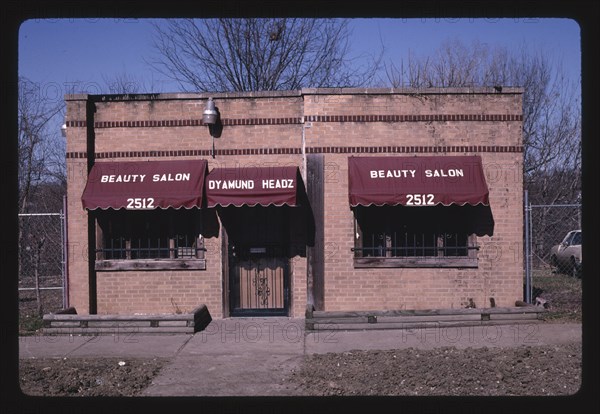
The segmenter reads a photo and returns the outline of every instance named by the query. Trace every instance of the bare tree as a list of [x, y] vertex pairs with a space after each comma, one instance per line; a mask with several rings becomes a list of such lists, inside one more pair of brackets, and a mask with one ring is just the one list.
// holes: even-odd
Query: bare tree
[[[185, 91], [245, 91], [268, 90], [293, 90], [305, 87], [346, 87], [366, 85], [375, 76], [381, 56], [365, 61], [364, 57], [350, 58], [348, 41], [350, 33], [347, 20], [333, 19], [243, 18], [245, 19], [167, 20], [164, 24], [154, 24], [154, 44], [159, 56], [148, 63], [155, 69], [177, 82]], [[362, 68], [358, 61], [364, 62]]]
[[134, 94], [156, 92], [156, 87], [152, 79], [148, 81], [141, 77], [133, 75], [124, 71], [113, 75], [102, 75], [104, 85], [103, 89], [110, 94]]
[[578, 202], [581, 178], [581, 107], [574, 84], [566, 78], [561, 67], [553, 63], [543, 51], [532, 52], [523, 46], [518, 52], [509, 52], [506, 48], [489, 46], [476, 41], [468, 46], [457, 40], [448, 40], [432, 56], [416, 57], [411, 54], [406, 63], [401, 61], [399, 65], [386, 65], [387, 82], [396, 87], [407, 85], [411, 87], [464, 87], [485, 86], [489, 87], [518, 86], [524, 88], [523, 105], [524, 176], [533, 204], [547, 204], [571, 202]]
[[51, 102], [41, 94], [41, 87], [25, 78], [19, 78], [18, 115], [18, 143], [19, 213], [29, 212], [36, 202], [35, 194], [39, 184], [54, 180], [65, 183], [66, 177], [64, 166], [64, 154], [62, 150], [63, 146], [56, 141], [56, 133], [49, 131], [52, 119], [63, 111], [64, 105], [60, 102]]
[[[64, 107], [62, 102], [52, 102], [42, 95], [40, 86], [24, 78], [19, 78], [18, 117], [18, 202], [20, 213], [41, 212], [55, 212], [62, 207], [62, 199], [66, 189], [66, 178], [64, 148], [56, 139], [56, 133], [52, 133], [49, 129], [55, 116], [60, 115]], [[19, 280], [22, 281], [31, 275], [34, 279], [37, 304], [37, 313], [41, 317], [43, 313], [40, 279], [45, 270], [48, 243], [46, 243], [48, 235], [52, 236], [51, 242], [60, 243], [60, 233], [49, 234], [48, 229], [37, 226], [29, 221], [19, 220]], [[50, 206], [50, 210], [45, 210]]]
[[468, 47], [458, 40], [447, 40], [432, 56], [416, 57], [410, 52], [408, 62], [400, 62], [400, 69], [392, 62], [388, 67], [386, 64], [386, 74], [389, 82], [394, 88], [406, 85], [417, 88], [432, 87], [465, 87], [477, 85], [483, 85], [490, 82], [488, 78], [489, 74], [487, 70], [493, 62], [497, 61], [497, 55], [501, 53], [501, 50], [490, 51], [485, 45], [475, 42]]

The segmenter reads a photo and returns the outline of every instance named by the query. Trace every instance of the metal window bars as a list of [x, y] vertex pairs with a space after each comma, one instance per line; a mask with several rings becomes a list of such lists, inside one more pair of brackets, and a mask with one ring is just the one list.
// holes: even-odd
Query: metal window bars
[[135, 238], [127, 239], [123, 237], [109, 238], [104, 241], [104, 246], [95, 250], [97, 259], [102, 260], [119, 260], [142, 259], [187, 259], [202, 258], [203, 254], [206, 250], [200, 238], [192, 237], [188, 235], [177, 235], [167, 238]]
[[390, 234], [383, 232], [373, 232], [368, 236], [363, 238], [363, 245], [359, 247], [358, 246], [351, 249], [357, 257], [453, 257], [468, 256], [468, 250], [478, 250], [480, 246], [469, 245], [469, 235], [462, 233], [448, 233], [444, 232], [440, 233], [415, 233], [403, 232], [405, 233], [393, 232]]

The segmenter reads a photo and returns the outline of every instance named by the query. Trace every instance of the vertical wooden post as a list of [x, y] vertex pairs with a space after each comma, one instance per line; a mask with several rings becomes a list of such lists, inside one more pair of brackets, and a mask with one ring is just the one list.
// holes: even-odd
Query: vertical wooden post
[[196, 243], [196, 247], [197, 249], [196, 254], [196, 258], [200, 259], [204, 259], [205, 257], [205, 251], [203, 250], [204, 246], [204, 237], [200, 234], [197, 238]]
[[307, 302], [308, 306], [313, 305], [315, 310], [324, 310], [324, 154], [307, 154], [307, 194], [312, 211], [315, 223], [314, 246], [307, 247]]
[[221, 239], [221, 246], [220, 246], [222, 265], [222, 286], [223, 316], [226, 317], [230, 316], [230, 279], [229, 260], [228, 239], [227, 230], [223, 227], [223, 223], [221, 221], [221, 233], [220, 231]]
[[[95, 250], [96, 244], [96, 222], [95, 213], [88, 211], [87, 220], [87, 228], [88, 232], [87, 243], [88, 269], [88, 294], [89, 314], [97, 314], [97, 283], [95, 266], [96, 256]], [[95, 133], [94, 124], [96, 107], [94, 102], [88, 98], [86, 105], [86, 142], [87, 170], [88, 176], [95, 162]]]
[[360, 207], [354, 209], [353, 214], [354, 212], [353, 224], [354, 222], [354, 233], [353, 237], [354, 241], [354, 248], [356, 249], [354, 252], [354, 258], [365, 256], [362, 248], [364, 244], [363, 235], [362, 229], [358, 222], [360, 213]]
[[104, 260], [105, 258], [104, 250], [103, 233], [98, 219], [95, 220], [96, 236], [96, 242], [94, 246], [90, 246], [90, 248], [93, 248], [95, 252], [95, 256], [96, 260]]
[[169, 257], [170, 259], [174, 259], [176, 257], [175, 246], [175, 240], [172, 236], [170, 239], [169, 237]]

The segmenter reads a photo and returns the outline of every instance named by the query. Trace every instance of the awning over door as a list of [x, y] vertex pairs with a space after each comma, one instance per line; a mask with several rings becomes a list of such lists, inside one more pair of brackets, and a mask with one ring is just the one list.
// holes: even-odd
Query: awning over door
[[83, 207], [90, 210], [101, 209], [110, 209], [150, 210], [158, 208], [184, 208], [201, 207], [205, 177], [208, 168], [206, 160], [178, 160], [174, 161], [104, 162], [95, 163], [88, 177], [88, 181], [83, 193], [82, 200]]
[[271, 205], [280, 206], [284, 205], [293, 206], [299, 206], [299, 191], [304, 192], [304, 186], [297, 166], [285, 166], [283, 167], [265, 167], [215, 168], [207, 175], [206, 182], [207, 207], [224, 206], [267, 206]]
[[352, 157], [348, 158], [349, 198], [350, 206], [391, 205], [417, 206], [450, 205], [489, 205], [489, 193], [480, 156], [424, 156], [422, 157]]

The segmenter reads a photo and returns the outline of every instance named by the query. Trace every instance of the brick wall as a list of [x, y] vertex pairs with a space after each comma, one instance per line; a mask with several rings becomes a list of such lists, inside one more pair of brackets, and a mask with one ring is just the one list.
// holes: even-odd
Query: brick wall
[[126, 272], [98, 272], [98, 313], [103, 314], [134, 313], [188, 313], [201, 304], [205, 304], [213, 316], [217, 318], [222, 317], [220, 296], [222, 292], [220, 278], [202, 271], [159, 271], [147, 272], [130, 271]]
[[[478, 307], [489, 306], [489, 298], [494, 297], [497, 306], [514, 306], [515, 300], [522, 298], [522, 233], [523, 229], [522, 202], [522, 152], [499, 153], [500, 147], [521, 146], [520, 95], [439, 95], [427, 96], [354, 95], [346, 96], [307, 96], [306, 113], [318, 115], [410, 115], [424, 120], [401, 122], [335, 122], [334, 118], [326, 122], [313, 122], [307, 133], [307, 147], [332, 147], [363, 146], [374, 147], [375, 155], [399, 155], [377, 147], [400, 146], [419, 146], [438, 155], [481, 155], [490, 193], [490, 202], [495, 221], [494, 237], [478, 237], [477, 243], [481, 246], [478, 269], [355, 269], [352, 264], [353, 230], [353, 215], [348, 206], [347, 154], [326, 154], [325, 207], [326, 226], [325, 231], [325, 310], [349, 310], [455, 308], [464, 307], [471, 298]], [[470, 115], [497, 119], [510, 114], [513, 121], [427, 121], [454, 115]], [[456, 151], [444, 152], [444, 146], [474, 146], [488, 146], [490, 152]], [[402, 156], [420, 155], [420, 152], [405, 151]], [[359, 155], [368, 156], [370, 152]]]
[[[67, 223], [68, 245], [67, 249], [68, 257], [68, 274], [69, 304], [77, 309], [79, 313], [85, 314], [89, 312], [89, 302], [87, 230], [88, 229], [87, 214], [82, 208], [81, 198], [87, 179], [87, 159], [67, 158], [66, 162], [67, 172]], [[85, 152], [87, 147], [87, 131], [85, 127], [68, 128], [66, 147], [67, 153], [74, 153]], [[85, 97], [68, 100], [66, 116], [68, 120], [80, 120], [85, 121], [87, 114], [87, 101]]]
[[[489, 298], [494, 297], [497, 306], [513, 306], [515, 300], [522, 298], [522, 191], [521, 90], [506, 89], [501, 95], [489, 90], [435, 90], [413, 91], [368, 90], [304, 90], [300, 92], [281, 92], [213, 95], [223, 121], [221, 137], [214, 138], [215, 158], [212, 149], [213, 140], [200, 120], [208, 96], [195, 94], [164, 94], [152, 97], [138, 96], [120, 99], [75, 95], [67, 97], [67, 152], [70, 261], [69, 266], [69, 301], [83, 314], [88, 310], [87, 214], [82, 208], [80, 199], [86, 180], [87, 163], [86, 142], [89, 124], [93, 123], [96, 158], [109, 161], [203, 158], [209, 160], [209, 167], [296, 165], [303, 169], [302, 139], [304, 130], [306, 153], [325, 153], [325, 310], [411, 309], [463, 307], [470, 298], [478, 307], [489, 306]], [[354, 269], [352, 260], [353, 234], [353, 215], [348, 205], [347, 158], [351, 155], [419, 155], [423, 153], [443, 155], [481, 155], [490, 193], [490, 202], [495, 221], [495, 235], [479, 237], [479, 267], [474, 269]], [[205, 302], [214, 318], [223, 317], [223, 277], [221, 239], [207, 239], [207, 269], [203, 271], [97, 272], [98, 313], [172, 313], [177, 307], [185, 312]], [[302, 317], [306, 306], [306, 258], [298, 256], [291, 260], [291, 316]], [[86, 103], [95, 107], [94, 119], [86, 119]]]
[[490, 306], [489, 298], [493, 297], [497, 306], [514, 306], [514, 301], [522, 299], [523, 268], [522, 263], [522, 235], [523, 228], [521, 175], [515, 176], [514, 171], [522, 171], [521, 154], [485, 154], [482, 158], [490, 192], [490, 202], [495, 222], [494, 236], [478, 237], [479, 251], [479, 267], [475, 269], [414, 269], [404, 268], [382, 269], [354, 269], [351, 249], [354, 245], [353, 215], [348, 207], [347, 180], [347, 156], [330, 154], [326, 158], [330, 171], [325, 183], [325, 214], [326, 218], [325, 237], [325, 310], [350, 310], [458, 308], [465, 307], [471, 298], [478, 307]]

